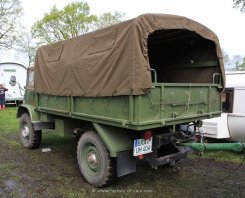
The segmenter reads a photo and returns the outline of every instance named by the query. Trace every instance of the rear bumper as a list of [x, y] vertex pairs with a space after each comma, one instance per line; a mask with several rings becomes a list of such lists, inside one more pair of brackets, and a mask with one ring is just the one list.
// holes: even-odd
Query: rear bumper
[[188, 147], [180, 147], [176, 146], [176, 147], [178, 150], [178, 152], [171, 154], [167, 155], [157, 158], [157, 153], [154, 152], [149, 154], [145, 156], [145, 159], [148, 161], [152, 168], [158, 169], [157, 168], [157, 167], [165, 164], [169, 164], [170, 166], [174, 166], [177, 161], [179, 161], [179, 160], [187, 157], [188, 152], [189, 152], [192, 150]]

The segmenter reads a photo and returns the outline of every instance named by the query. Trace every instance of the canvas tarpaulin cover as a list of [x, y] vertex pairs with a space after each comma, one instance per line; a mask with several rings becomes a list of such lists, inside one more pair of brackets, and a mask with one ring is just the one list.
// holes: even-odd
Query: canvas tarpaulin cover
[[158, 14], [146, 14], [107, 28], [102, 29], [61, 42], [40, 47], [37, 52], [35, 63], [35, 89], [37, 93], [64, 96], [76, 96], [95, 97], [125, 95], [144, 95], [146, 91], [151, 89], [152, 83], [150, 67], [148, 55], [147, 40], [150, 34], [158, 30], [177, 29], [185, 29], [195, 32], [204, 38], [213, 41], [216, 47], [217, 58], [219, 61], [219, 66], [223, 76], [224, 74], [222, 55], [218, 39], [216, 35], [210, 30], [197, 22], [184, 17], [172, 15]]

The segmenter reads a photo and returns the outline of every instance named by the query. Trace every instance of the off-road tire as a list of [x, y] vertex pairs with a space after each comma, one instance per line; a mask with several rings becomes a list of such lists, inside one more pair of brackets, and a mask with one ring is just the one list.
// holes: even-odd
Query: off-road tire
[[[79, 167], [82, 174], [86, 181], [90, 184], [96, 187], [103, 187], [111, 183], [115, 178], [115, 159], [111, 158], [110, 157], [109, 152], [98, 135], [97, 133], [92, 130], [88, 130], [90, 131], [87, 131], [80, 137], [77, 148], [77, 158]], [[91, 160], [89, 160], [89, 157], [91, 157]], [[92, 160], [93, 162], [90, 161]]]
[[34, 149], [39, 147], [41, 143], [42, 137], [42, 131], [40, 130], [35, 131], [32, 124], [30, 116], [28, 113], [24, 113], [20, 116], [19, 121], [19, 129], [21, 144], [26, 148]]

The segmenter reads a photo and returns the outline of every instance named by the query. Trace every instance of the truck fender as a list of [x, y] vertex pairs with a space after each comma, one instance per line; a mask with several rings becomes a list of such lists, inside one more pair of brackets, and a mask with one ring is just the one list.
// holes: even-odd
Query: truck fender
[[136, 171], [136, 160], [133, 156], [133, 141], [128, 135], [126, 131], [122, 128], [105, 125], [96, 123], [93, 123], [93, 126], [109, 151], [110, 153], [110, 157], [116, 157], [117, 159], [117, 176], [120, 177]]
[[117, 153], [122, 151], [131, 150], [133, 147], [133, 142], [127, 134], [125, 130], [122, 128], [95, 123], [93, 123], [93, 126], [102, 140], [105, 145], [110, 152], [110, 156], [113, 157], [117, 157]]
[[41, 120], [40, 119], [40, 114], [37, 112], [36, 112], [34, 107], [30, 105], [26, 104], [21, 104], [23, 105], [20, 105], [17, 111], [17, 118], [18, 118], [24, 113], [28, 113], [30, 116], [32, 122], [37, 121]]
[[28, 113], [30, 116], [33, 127], [35, 131], [45, 129], [54, 129], [55, 127], [55, 126], [54, 122], [48, 121], [40, 121], [40, 113], [37, 112], [33, 106], [27, 104], [23, 104], [21, 105], [20, 105], [17, 111], [17, 118], [18, 118], [24, 113]]

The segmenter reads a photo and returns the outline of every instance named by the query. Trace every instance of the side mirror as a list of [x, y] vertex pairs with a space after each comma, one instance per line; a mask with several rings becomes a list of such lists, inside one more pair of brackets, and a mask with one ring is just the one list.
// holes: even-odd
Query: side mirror
[[16, 77], [15, 76], [11, 76], [10, 78], [10, 82], [8, 83], [12, 86], [15, 86], [16, 84]]

